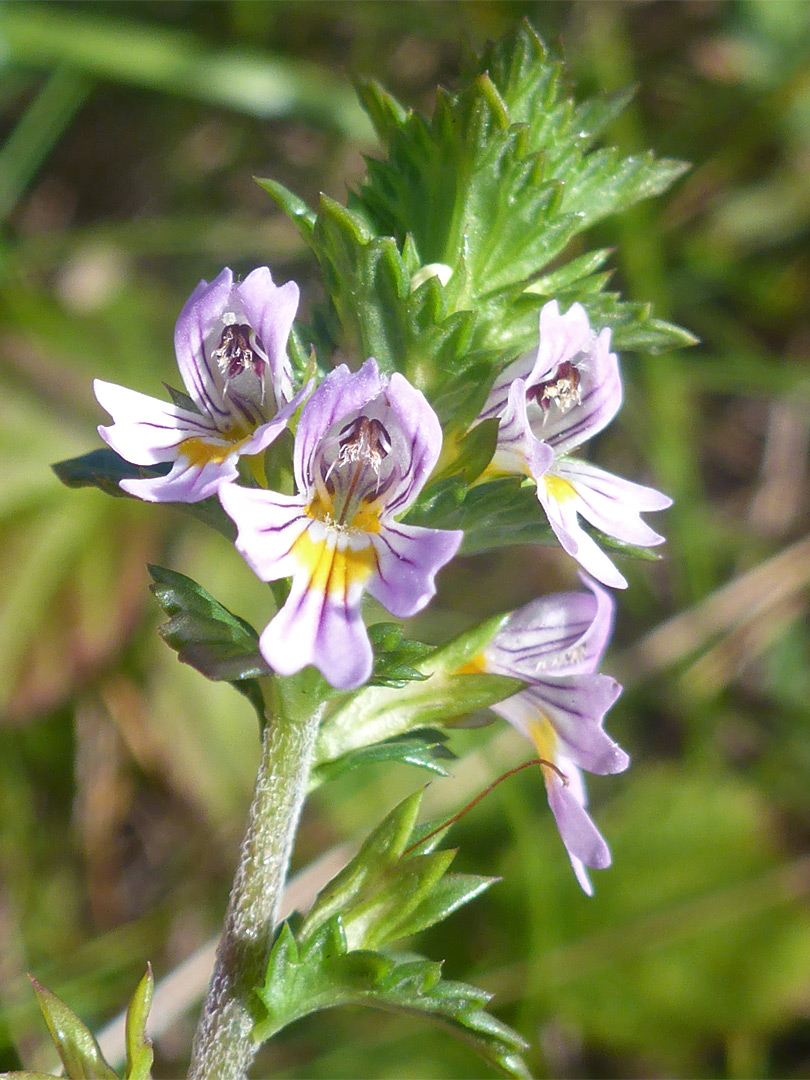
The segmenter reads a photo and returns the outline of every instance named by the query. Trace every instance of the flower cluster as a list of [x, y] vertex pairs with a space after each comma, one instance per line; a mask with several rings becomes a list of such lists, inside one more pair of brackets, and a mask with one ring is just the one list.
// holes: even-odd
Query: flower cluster
[[[286, 346], [299, 300], [295, 283], [277, 286], [264, 266], [237, 283], [227, 268], [212, 283], [200, 282], [183, 309], [174, 332], [177, 361], [186, 392], [173, 391], [171, 404], [98, 380], [95, 394], [114, 422], [98, 429], [107, 443], [130, 463], [150, 468], [150, 475], [120, 482], [127, 493], [152, 501], [195, 502], [215, 495], [237, 526], [237, 549], [262, 581], [291, 579], [290, 594], [260, 636], [260, 651], [276, 673], [287, 676], [312, 663], [336, 689], [352, 690], [370, 679], [374, 657], [360, 608], [366, 592], [400, 619], [417, 614], [435, 594], [435, 574], [457, 554], [461, 531], [417, 527], [400, 521], [428, 481], [442, 450], [442, 427], [426, 396], [398, 373], [384, 375], [371, 357], [356, 372], [339, 365], [314, 390], [312, 382], [295, 392]], [[607, 535], [637, 545], [655, 545], [663, 539], [641, 520], [641, 512], [666, 508], [671, 501], [659, 492], [611, 475], [569, 454], [612, 421], [622, 402], [618, 359], [610, 350], [610, 329], [593, 332], [583, 306], [574, 303], [564, 315], [554, 300], [541, 308], [538, 352], [514, 361], [497, 378], [477, 422], [496, 417], [499, 423], [496, 451], [485, 475], [515, 473], [529, 477], [560, 544], [598, 581], [617, 588], [627, 586], [622, 575], [578, 521], [580, 515]], [[623, 771], [629, 758], [602, 730], [603, 719], [622, 688], [597, 670], [612, 630], [613, 600], [604, 589], [583, 575], [586, 590], [538, 598], [512, 614], [495, 638], [466, 669], [518, 677], [527, 687], [493, 708], [532, 742], [542, 763], [551, 808], [581, 887], [592, 892], [585, 867], [602, 868], [611, 863], [608, 847], [587, 813], [581, 769], [602, 774]], [[288, 425], [294, 431], [293, 464], [296, 493], [268, 490], [261, 455]]]

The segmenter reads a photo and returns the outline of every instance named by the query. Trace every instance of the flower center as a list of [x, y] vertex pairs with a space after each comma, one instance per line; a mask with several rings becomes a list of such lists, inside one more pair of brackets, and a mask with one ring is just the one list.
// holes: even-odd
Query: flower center
[[[369, 528], [359, 522], [371, 512], [376, 523], [377, 514], [370, 509], [387, 487], [391, 474], [382, 475], [382, 467], [391, 450], [391, 437], [380, 420], [362, 415], [352, 420], [342, 428], [337, 437], [338, 452], [322, 476], [323, 486], [327, 499], [331, 505], [330, 512], [335, 525], [342, 527]], [[378, 527], [370, 531], [378, 531]]]
[[250, 325], [235, 321], [235, 316], [225, 315], [224, 319], [229, 320], [222, 330], [219, 346], [212, 351], [212, 358], [216, 363], [224, 381], [223, 397], [233, 396], [257, 408], [262, 408], [265, 403], [265, 376], [268, 360], [262, 343]]
[[554, 404], [562, 414], [568, 411], [574, 406], [581, 403], [580, 385], [581, 377], [579, 371], [573, 362], [565, 361], [557, 367], [553, 378], [537, 384], [529, 388], [526, 393], [527, 401], [536, 403], [545, 415]]

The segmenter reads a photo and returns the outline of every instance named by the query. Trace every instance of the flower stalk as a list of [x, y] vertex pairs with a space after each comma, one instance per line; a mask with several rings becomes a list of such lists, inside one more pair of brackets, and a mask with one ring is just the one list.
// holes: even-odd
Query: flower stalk
[[318, 727], [323, 709], [322, 696], [311, 692], [312, 678], [283, 679], [265, 678], [260, 680], [267, 705], [260, 764], [246, 830], [209, 988], [194, 1039], [189, 1080], [243, 1080], [259, 1046], [252, 1039], [254, 991], [263, 983], [296, 830], [305, 797]]

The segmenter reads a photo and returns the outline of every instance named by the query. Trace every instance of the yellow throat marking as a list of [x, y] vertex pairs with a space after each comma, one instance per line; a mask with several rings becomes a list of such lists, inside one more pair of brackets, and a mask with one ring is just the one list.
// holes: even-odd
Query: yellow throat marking
[[551, 475], [546, 475], [541, 478], [541, 482], [545, 485], [547, 493], [552, 499], [558, 503], [563, 503], [576, 498], [577, 494], [575, 489], [569, 481], [557, 476]]
[[[377, 567], [377, 557], [374, 547], [363, 533], [379, 533], [380, 527], [376, 513], [361, 509], [355, 517], [350, 528], [336, 526], [328, 515], [322, 517], [310, 507], [307, 512], [309, 517], [323, 522], [322, 536], [313, 540], [311, 527], [300, 534], [292, 546], [291, 552], [300, 566], [305, 569], [309, 577], [309, 588], [338, 600], [345, 600], [353, 589], [364, 585]], [[367, 518], [369, 527], [364, 528], [359, 519]]]
[[191, 438], [184, 441], [178, 446], [178, 453], [186, 457], [192, 466], [203, 467], [208, 464], [221, 464], [246, 441], [248, 437], [244, 436], [227, 443], [210, 443], [200, 438]]

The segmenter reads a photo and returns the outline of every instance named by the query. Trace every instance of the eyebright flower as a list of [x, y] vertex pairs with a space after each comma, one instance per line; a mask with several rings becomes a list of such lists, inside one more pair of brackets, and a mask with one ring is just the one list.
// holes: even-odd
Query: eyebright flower
[[293, 397], [291, 371], [285, 348], [300, 297], [298, 287], [293, 281], [277, 287], [267, 266], [253, 270], [241, 283], [234, 283], [231, 269], [225, 268], [211, 284], [201, 280], [183, 308], [175, 327], [175, 349], [179, 370], [190, 399], [187, 406], [167, 403], [113, 383], [95, 380], [96, 399], [113, 416], [114, 424], [98, 428], [103, 439], [126, 460], [141, 466], [173, 461], [171, 471], [165, 476], [120, 481], [123, 490], [148, 501], [196, 502], [214, 494], [220, 484], [238, 477], [237, 457], [261, 453], [281, 432], [309, 388]]
[[596, 672], [612, 630], [613, 600], [609, 594], [583, 575], [582, 579], [590, 591], [562, 593], [536, 599], [514, 613], [477, 660], [479, 669], [520, 678], [529, 684], [525, 690], [491, 707], [534, 743], [543, 768], [549, 803], [578, 881], [588, 896], [593, 892], [585, 867], [604, 868], [611, 864], [609, 848], [586, 811], [586, 795], [580, 768], [599, 775], [621, 772], [630, 764], [627, 754], [603, 732], [604, 717], [621, 692], [621, 686], [611, 677]]
[[222, 505], [238, 526], [237, 548], [257, 575], [267, 581], [293, 576], [289, 598], [261, 635], [260, 648], [268, 663], [280, 674], [291, 674], [313, 663], [333, 686], [344, 690], [361, 685], [371, 674], [373, 655], [359, 607], [365, 590], [397, 617], [410, 617], [426, 605], [435, 592], [434, 575], [455, 555], [463, 533], [403, 525], [394, 520], [412, 504], [436, 463], [443, 437], [438, 419], [424, 396], [399, 373], [382, 377], [373, 358], [354, 374], [343, 364], [328, 375], [302, 409], [294, 444], [294, 472], [299, 495], [292, 496], [230, 484], [219, 488]]
[[541, 309], [539, 345], [535, 358], [528, 354], [507, 367], [496, 380], [479, 420], [496, 417], [500, 420], [496, 451], [490, 469], [495, 472], [526, 474], [536, 482], [538, 498], [562, 547], [599, 581], [622, 589], [628, 584], [605, 553], [579, 524], [578, 514], [609, 536], [639, 546], [654, 546], [665, 540], [641, 520], [641, 512], [665, 509], [673, 501], [656, 490], [617, 477], [581, 460], [566, 455], [603, 429], [618, 412], [623, 398], [617, 358], [610, 350], [610, 328], [593, 333], [585, 309], [575, 302], [563, 316], [556, 301], [550, 301]]

